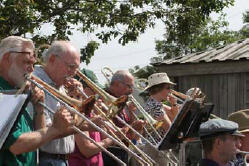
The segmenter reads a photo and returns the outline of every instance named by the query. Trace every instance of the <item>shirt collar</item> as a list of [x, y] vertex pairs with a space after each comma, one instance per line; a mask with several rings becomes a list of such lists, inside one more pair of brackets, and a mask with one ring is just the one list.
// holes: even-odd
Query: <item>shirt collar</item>
[[44, 68], [40, 65], [35, 65], [34, 69], [35, 67], [35, 69], [33, 73], [34, 73], [34, 75], [38, 76], [40, 78], [45, 82], [48, 84], [54, 86], [52, 87], [56, 87], [55, 81], [54, 83], [45, 71]]
[[220, 165], [216, 162], [212, 160], [208, 159], [202, 159], [201, 162], [200, 166], [207, 166], [205, 165], [210, 166], [218, 166]]
[[148, 101], [151, 102], [156, 103], [158, 105], [162, 106], [162, 103], [151, 97], [149, 97]]
[[7, 82], [4, 78], [0, 76], [0, 87], [1, 85], [0, 90], [5, 89], [5, 90], [8, 89], [6, 90], [10, 89], [14, 89], [14, 87], [13, 86], [8, 83], [10, 82]]

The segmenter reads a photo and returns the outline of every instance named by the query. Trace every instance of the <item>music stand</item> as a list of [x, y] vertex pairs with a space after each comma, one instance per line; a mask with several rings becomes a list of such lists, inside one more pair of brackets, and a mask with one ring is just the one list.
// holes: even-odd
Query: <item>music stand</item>
[[186, 99], [183, 104], [179, 112], [167, 133], [158, 145], [158, 150], [163, 150], [172, 149], [177, 147], [176, 145], [179, 143], [183, 142], [183, 140], [187, 138], [198, 137], [198, 133], [199, 127], [201, 123], [208, 120], [210, 114], [213, 109], [214, 105], [211, 103], [206, 103], [202, 105], [200, 103], [198, 100]]
[[0, 103], [1, 107], [0, 114], [1, 119], [0, 120], [0, 149], [1, 149], [8, 135], [16, 120], [17, 120], [20, 115], [21, 110], [25, 108], [27, 105], [29, 101], [29, 95], [25, 94], [16, 95], [2, 94], [1, 92], [0, 97]]

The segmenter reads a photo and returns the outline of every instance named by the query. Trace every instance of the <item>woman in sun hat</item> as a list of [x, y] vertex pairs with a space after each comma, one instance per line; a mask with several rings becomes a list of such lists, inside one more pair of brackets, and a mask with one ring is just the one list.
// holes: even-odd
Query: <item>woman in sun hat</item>
[[[163, 138], [165, 135], [171, 124], [171, 122], [174, 118], [178, 111], [178, 108], [176, 104], [176, 99], [170, 95], [170, 89], [172, 85], [175, 85], [175, 83], [171, 82], [169, 78], [166, 73], [157, 73], [150, 75], [148, 78], [148, 86], [143, 90], [149, 92], [149, 97], [145, 105], [145, 111], [147, 111], [155, 120], [160, 121], [162, 122], [162, 126], [158, 129], [157, 130], [161, 137]], [[159, 165], [168, 165], [172, 159], [170, 161], [168, 152], [164, 151], [160, 151], [153, 149], [150, 145], [146, 144], [145, 145], [141, 147], [144, 152], [150, 155], [150, 157], [154, 159], [157, 163]], [[154, 144], [155, 144], [154, 139], [158, 145], [161, 140], [156, 133], [152, 132], [151, 135], [152, 136], [154, 140], [149, 136], [147, 134], [146, 137]], [[169, 102], [171, 106], [168, 106], [162, 103], [167, 100]], [[171, 154], [173, 154], [172, 151]]]
[[[178, 112], [178, 108], [176, 103], [176, 99], [172, 96], [170, 94], [170, 90], [171, 86], [175, 85], [175, 83], [171, 82], [169, 78], [166, 73], [157, 73], [150, 75], [148, 78], [148, 86], [143, 90], [148, 92], [149, 93], [149, 97], [146, 103], [145, 107], [145, 111], [147, 111], [154, 119], [158, 121], [162, 121], [163, 123], [162, 127], [158, 130], [159, 134], [163, 137], [171, 124], [171, 122], [174, 118]], [[168, 100], [171, 106], [168, 106], [162, 103], [163, 102], [165, 101]], [[159, 141], [157, 137], [153, 137]]]

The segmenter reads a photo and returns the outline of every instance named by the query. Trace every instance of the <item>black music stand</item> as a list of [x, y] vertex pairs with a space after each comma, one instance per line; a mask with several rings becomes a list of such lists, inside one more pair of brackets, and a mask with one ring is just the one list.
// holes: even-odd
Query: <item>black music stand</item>
[[25, 108], [27, 105], [29, 101], [29, 95], [24, 94], [16, 95], [2, 94], [1, 92], [0, 97], [0, 104], [1, 108], [0, 113], [0, 149], [1, 149], [9, 133], [15, 122], [18, 118], [20, 115], [21, 110]]
[[167, 133], [161, 141], [158, 146], [158, 150], [164, 150], [176, 148], [178, 143], [182, 143], [186, 138], [189, 138], [198, 137], [198, 133], [199, 127], [201, 123], [207, 121], [213, 109], [214, 105], [211, 103], [207, 103], [203, 105], [202, 106], [198, 100], [187, 99], [183, 104], [179, 112]]

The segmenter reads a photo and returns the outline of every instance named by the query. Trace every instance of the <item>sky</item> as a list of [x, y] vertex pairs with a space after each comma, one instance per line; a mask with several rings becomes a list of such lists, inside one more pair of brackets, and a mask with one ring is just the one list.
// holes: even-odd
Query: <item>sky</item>
[[[102, 73], [101, 74], [101, 69], [106, 66], [110, 67], [114, 71], [122, 69], [127, 70], [138, 64], [141, 67], [148, 65], [150, 62], [150, 58], [157, 56], [157, 52], [155, 50], [155, 40], [159, 40], [163, 39], [163, 34], [165, 33], [165, 29], [164, 24], [158, 21], [154, 29], [149, 29], [143, 34], [139, 37], [138, 41], [130, 43], [124, 46], [120, 45], [117, 40], [113, 40], [107, 44], [101, 44], [99, 48], [95, 53], [94, 58], [93, 56], [89, 65], [81, 64], [81, 67], [87, 68], [93, 70], [97, 76], [100, 82], [104, 84], [106, 81]], [[234, 30], [239, 30], [243, 26], [242, 19], [242, 13], [249, 9], [249, 0], [235, 0], [235, 5], [224, 9], [224, 11], [227, 15], [227, 19], [229, 23], [229, 29]], [[92, 40], [92, 39], [96, 39], [93, 34], [83, 34], [79, 32], [75, 32], [73, 36], [70, 37], [71, 42], [75, 45], [77, 49], [82, 48], [88, 42]], [[214, 20], [219, 16], [217, 14], [213, 14], [211, 16]]]

